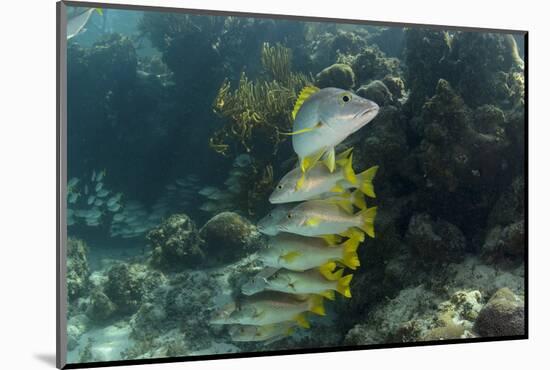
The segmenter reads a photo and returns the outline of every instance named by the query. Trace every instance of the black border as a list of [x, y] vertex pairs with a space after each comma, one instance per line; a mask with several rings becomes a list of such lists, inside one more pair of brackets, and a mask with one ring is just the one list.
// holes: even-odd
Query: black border
[[[57, 102], [57, 131], [56, 144], [57, 150], [56, 157], [57, 185], [56, 189], [57, 209], [57, 312], [56, 358], [57, 367], [61, 369], [74, 369], [182, 362], [209, 360], [230, 359], [301, 354], [308, 354], [394, 348], [418, 347], [438, 345], [480, 343], [529, 339], [529, 330], [528, 267], [529, 263], [528, 246], [528, 154], [528, 121], [528, 30], [499, 29], [450, 26], [415, 23], [387, 22], [350, 19], [276, 14], [238, 12], [234, 11], [197, 9], [93, 2], [67, 1], [63, 0], [57, 3]], [[60, 318], [62, 313], [60, 307], [62, 293], [61, 285], [64, 275], [60, 264], [62, 237], [60, 228], [63, 224], [61, 217], [63, 213], [61, 210], [64, 191], [61, 177], [64, 170], [62, 166], [66, 148], [61, 148], [61, 143], [63, 124], [62, 120], [63, 114], [61, 110], [64, 106], [61, 93], [62, 75], [60, 59], [60, 47], [67, 45], [59, 39], [63, 33], [60, 27], [61, 5], [69, 6], [96, 7], [111, 9], [182, 13], [202, 15], [233, 16], [278, 19], [313, 22], [332, 22], [346, 24], [405, 27], [419, 27], [431, 29], [498, 33], [517, 34], [523, 34], [524, 40], [524, 74], [525, 78], [524, 131], [524, 220], [525, 224], [524, 245], [524, 293], [525, 315], [525, 334], [516, 336], [488, 337], [432, 341], [401, 343], [391, 343], [364, 345], [305, 348], [258, 352], [248, 352], [148, 359], [122, 360], [116, 361], [66, 364], [66, 348], [60, 348], [60, 344], [66, 342], [61, 337], [65, 330], [60, 327]]]

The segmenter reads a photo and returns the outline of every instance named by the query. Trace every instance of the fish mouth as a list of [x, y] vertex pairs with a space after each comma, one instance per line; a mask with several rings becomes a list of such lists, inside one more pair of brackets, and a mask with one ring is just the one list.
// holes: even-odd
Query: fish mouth
[[376, 103], [373, 103], [373, 105], [362, 111], [361, 111], [355, 115], [354, 119], [359, 118], [361, 118], [368, 114], [372, 114], [372, 117], [376, 116], [380, 108], [379, 107]]

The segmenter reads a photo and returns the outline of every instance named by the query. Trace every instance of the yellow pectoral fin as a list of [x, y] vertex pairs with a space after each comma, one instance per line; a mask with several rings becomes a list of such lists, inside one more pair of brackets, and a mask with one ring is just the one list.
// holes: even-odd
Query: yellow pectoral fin
[[305, 86], [301, 91], [294, 106], [292, 113], [292, 118], [295, 119], [298, 112], [301, 107], [306, 100], [312, 95], [319, 91], [320, 89], [314, 86]]
[[311, 217], [305, 222], [307, 226], [314, 227], [319, 225], [321, 221], [321, 219], [317, 217]]
[[327, 167], [331, 173], [334, 172], [335, 166], [336, 166], [335, 159], [335, 153], [334, 148], [330, 148], [326, 153], [323, 162]]
[[331, 192], [337, 193], [341, 193], [345, 191], [345, 189], [342, 185], [338, 184], [337, 184], [331, 188], [330, 191]]
[[287, 132], [280, 132], [281, 135], [291, 136], [306, 133], [314, 130], [318, 127], [317, 126], [313, 126], [315, 127], [306, 128], [296, 131], [285, 133]]
[[335, 294], [333, 290], [327, 290], [318, 294], [330, 300], [335, 300]]
[[304, 157], [301, 161], [300, 164], [301, 169], [304, 174], [306, 172], [310, 169], [317, 163], [327, 149], [324, 148], [309, 156]]
[[364, 242], [364, 233], [359, 230], [355, 228], [349, 228], [349, 229], [338, 235], [352, 239], [356, 239], [362, 242], [363, 240]]
[[289, 263], [293, 262], [296, 258], [300, 256], [300, 253], [295, 251], [291, 252], [290, 252], [280, 257], [286, 262]]
[[325, 240], [325, 243], [326, 241], [328, 245], [335, 245], [341, 242], [341, 240], [340, 236], [336, 235], [322, 235], [321, 238]]
[[329, 202], [337, 205], [345, 211], [350, 214], [353, 214], [353, 205], [350, 200], [336, 197], [332, 198], [327, 199], [328, 203]]

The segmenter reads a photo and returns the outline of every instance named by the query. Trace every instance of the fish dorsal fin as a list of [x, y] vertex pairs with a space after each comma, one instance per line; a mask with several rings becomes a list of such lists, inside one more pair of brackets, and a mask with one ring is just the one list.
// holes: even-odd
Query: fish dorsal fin
[[292, 112], [292, 118], [295, 119], [298, 112], [301, 107], [306, 100], [312, 95], [320, 90], [320, 89], [314, 86], [305, 86], [301, 91], [294, 106], [294, 108]]

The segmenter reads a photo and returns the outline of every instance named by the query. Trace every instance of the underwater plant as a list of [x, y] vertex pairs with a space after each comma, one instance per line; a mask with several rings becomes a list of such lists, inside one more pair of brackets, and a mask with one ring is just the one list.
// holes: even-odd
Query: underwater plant
[[214, 111], [228, 120], [222, 128], [217, 130], [210, 139], [210, 147], [217, 152], [224, 155], [228, 155], [242, 150], [255, 156], [261, 151], [276, 154], [279, 143], [285, 138], [280, 133], [289, 131], [291, 126], [291, 114], [293, 102], [302, 88], [312, 82], [312, 77], [298, 72], [292, 72], [292, 52], [281, 44], [272, 45], [264, 42], [260, 57], [263, 70], [262, 77], [251, 81], [243, 71], [237, 88], [232, 91], [230, 81], [226, 79], [219, 89], [213, 105]]

